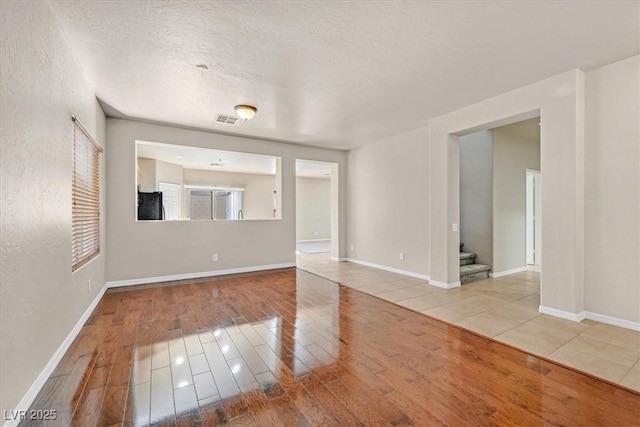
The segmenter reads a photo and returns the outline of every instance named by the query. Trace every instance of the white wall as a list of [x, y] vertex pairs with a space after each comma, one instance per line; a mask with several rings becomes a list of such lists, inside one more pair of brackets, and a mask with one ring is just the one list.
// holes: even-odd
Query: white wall
[[[276, 188], [276, 179], [275, 175], [268, 175], [212, 171], [184, 169], [184, 181], [185, 185], [193, 185], [222, 186], [238, 188], [244, 188], [242, 199], [242, 208], [245, 219], [269, 219], [273, 217], [273, 193]], [[188, 196], [186, 188], [183, 192], [184, 197], [183, 204], [185, 207], [183, 218], [187, 217]]]
[[331, 239], [331, 179], [323, 179], [296, 177], [296, 241]]
[[[640, 323], [640, 56], [636, 56], [587, 73], [586, 81], [585, 204], [585, 308], [589, 311]], [[543, 175], [543, 193], [546, 186]]]
[[[106, 222], [109, 230], [107, 276], [109, 281], [133, 280], [164, 276], [207, 272], [220, 270], [295, 263], [295, 159], [299, 158], [338, 163], [341, 171], [340, 194], [341, 217], [339, 222], [341, 251], [344, 251], [346, 176], [346, 153], [252, 139], [119, 119], [107, 119], [107, 138], [110, 148], [107, 164], [109, 214]], [[135, 140], [174, 144], [181, 144], [187, 140], [192, 146], [278, 156], [282, 157], [282, 188], [281, 192], [282, 220], [135, 222], [135, 215], [135, 158]], [[212, 262], [212, 253], [219, 253], [219, 262]]]
[[138, 183], [142, 192], [152, 192], [159, 191], [159, 183], [162, 182], [182, 185], [183, 181], [183, 169], [181, 165], [174, 164], [154, 159], [144, 158], [137, 158], [138, 176]]
[[[539, 117], [493, 129], [493, 269], [493, 274], [526, 267], [526, 169], [540, 170], [540, 160]], [[545, 177], [541, 173], [542, 181]]]
[[639, 241], [640, 194], [638, 145], [640, 108], [638, 99], [640, 75], [637, 56], [626, 60], [589, 72], [588, 77], [580, 70], [571, 71], [463, 108], [430, 121], [430, 211], [431, 278], [442, 285], [455, 285], [458, 276], [457, 255], [459, 236], [451, 227], [459, 221], [458, 212], [459, 136], [534, 117], [539, 113], [541, 117], [542, 227], [542, 252], [541, 311], [578, 320], [586, 311], [636, 323], [640, 320]]
[[[112, 281], [249, 266], [294, 262], [295, 221], [294, 186], [296, 157], [340, 164], [340, 256], [346, 256], [346, 184], [350, 192], [348, 213], [350, 257], [432, 276], [444, 284], [457, 280], [458, 235], [451, 231], [451, 223], [459, 223], [458, 164], [459, 158], [457, 134], [489, 128], [504, 120], [542, 111], [543, 222], [543, 304], [574, 314], [584, 309], [636, 322], [640, 321], [639, 247], [640, 225], [638, 98], [640, 68], [636, 57], [588, 73], [586, 85], [586, 145], [584, 138], [584, 76], [579, 70], [565, 73], [431, 120], [431, 126], [396, 136], [350, 152], [348, 173], [346, 153], [295, 146], [123, 120], [108, 119], [106, 146], [104, 117], [65, 36], [46, 2], [0, 2], [1, 61], [0, 112], [2, 154], [0, 158], [1, 187], [0, 352], [0, 410], [15, 407], [95, 296], [106, 275]], [[250, 221], [146, 223], [135, 222], [135, 139], [175, 144], [187, 140], [198, 146], [283, 156], [282, 221]], [[102, 209], [109, 233], [106, 240], [103, 220], [101, 255], [71, 274], [71, 113], [78, 116], [106, 150], [101, 159], [102, 178], [105, 162], [109, 181], [101, 180], [101, 197], [106, 196], [109, 212]], [[213, 250], [222, 256], [217, 264], [210, 262]], [[405, 251], [405, 261], [398, 260], [398, 252]], [[95, 286], [87, 293], [89, 278]]]
[[[348, 257], [362, 261], [411, 272], [422, 275], [429, 275], [429, 217], [428, 128], [422, 128], [352, 150], [349, 155], [348, 204]], [[399, 252], [404, 252], [405, 260], [399, 260]], [[350, 250], [352, 244], [354, 249]]]
[[175, 184], [182, 185], [183, 181], [183, 167], [180, 165], [166, 162], [158, 160], [156, 160], [156, 180], [155, 184], [156, 186], [154, 191], [159, 191], [159, 186], [160, 182], [171, 183]]
[[490, 129], [460, 137], [460, 241], [465, 244], [463, 251], [468, 252], [473, 252], [478, 255], [476, 263], [493, 266], [493, 133]]
[[[2, 306], [0, 313], [0, 364], [1, 380], [0, 409], [8, 411], [14, 409], [91, 303], [104, 283], [105, 247], [104, 219], [101, 225], [101, 254], [75, 272], [71, 273], [71, 190], [73, 129], [71, 115], [76, 115], [105, 149], [101, 159], [101, 218], [105, 219], [105, 159], [108, 154], [105, 145], [105, 117], [65, 36], [47, 2], [15, 2], [1, 1], [0, 5], [1, 57], [0, 115], [1, 129], [1, 256], [0, 283]], [[90, 292], [86, 283], [89, 279], [94, 283]]]
[[459, 234], [452, 225], [459, 223], [459, 136], [512, 123], [541, 115], [541, 165], [544, 175], [542, 197], [542, 233], [541, 246], [544, 263], [541, 279], [541, 305], [565, 313], [581, 313], [584, 309], [584, 75], [581, 70], [573, 70], [477, 103], [436, 118], [430, 121], [430, 223], [431, 249], [430, 265], [432, 282], [445, 287], [459, 286]]
[[152, 192], [157, 191], [156, 168], [156, 159], [141, 158], [137, 158], [138, 172], [138, 185], [140, 185], [140, 192]]

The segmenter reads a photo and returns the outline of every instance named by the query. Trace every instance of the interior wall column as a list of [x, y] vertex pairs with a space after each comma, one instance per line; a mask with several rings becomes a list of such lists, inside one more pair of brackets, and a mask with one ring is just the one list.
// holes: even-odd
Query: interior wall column
[[541, 249], [544, 262], [541, 275], [541, 312], [580, 321], [584, 307], [584, 104], [585, 76], [581, 70], [573, 70], [475, 104], [431, 120], [430, 157], [430, 277], [433, 284], [446, 288], [459, 286], [459, 232], [454, 230], [454, 224], [459, 224], [459, 145], [457, 136], [497, 127], [538, 116], [541, 116], [541, 192], [542, 224]]

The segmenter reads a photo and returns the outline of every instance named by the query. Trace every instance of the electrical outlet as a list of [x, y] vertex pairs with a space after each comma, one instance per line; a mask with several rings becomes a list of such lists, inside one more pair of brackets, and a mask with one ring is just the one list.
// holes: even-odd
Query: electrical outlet
[[212, 260], [212, 261], [217, 262], [218, 260], [218, 255], [216, 252], [214, 255], [213, 253]]
[[354, 250], [354, 246], [352, 244], [350, 247], [351, 252], [352, 251]]
[[91, 279], [88, 279], [87, 288], [87, 292], [90, 292], [92, 287]]
[[453, 232], [457, 232], [458, 230], [458, 225], [457, 223], [453, 223], [452, 226], [452, 230]]
[[400, 260], [404, 260], [404, 253], [402, 252], [400, 252], [399, 257]]
[[318, 232], [316, 230], [314, 233], [315, 236], [318, 236]]

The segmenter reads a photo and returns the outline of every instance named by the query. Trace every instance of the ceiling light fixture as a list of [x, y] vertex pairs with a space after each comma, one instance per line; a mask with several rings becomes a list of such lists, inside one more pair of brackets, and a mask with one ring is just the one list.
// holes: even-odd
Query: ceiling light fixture
[[215, 168], [219, 168], [223, 166], [224, 166], [225, 163], [228, 163], [220, 158], [219, 159], [216, 163], [216, 161], [211, 162], [210, 165], [211, 166]]
[[240, 118], [246, 121], [251, 119], [255, 116], [257, 112], [257, 108], [249, 105], [248, 105], [241, 104], [234, 107], [237, 114]]

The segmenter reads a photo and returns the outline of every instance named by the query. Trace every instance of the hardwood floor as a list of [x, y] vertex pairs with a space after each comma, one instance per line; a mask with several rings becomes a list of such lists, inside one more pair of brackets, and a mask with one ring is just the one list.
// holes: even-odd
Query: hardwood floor
[[444, 289], [431, 285], [428, 281], [349, 262], [334, 261], [328, 254], [297, 254], [297, 264], [299, 268], [357, 290], [493, 339], [530, 353], [634, 390], [640, 393], [640, 331], [628, 329], [587, 319], [577, 322], [540, 313], [540, 273], [535, 271], [525, 271], [504, 276], [477, 281], [452, 289]]
[[261, 425], [265, 426], [434, 425], [638, 425], [640, 418], [640, 395], [530, 355], [507, 346], [297, 269], [292, 269], [108, 291], [32, 405], [32, 410], [56, 410], [55, 421], [23, 421], [20, 425], [138, 426]]

